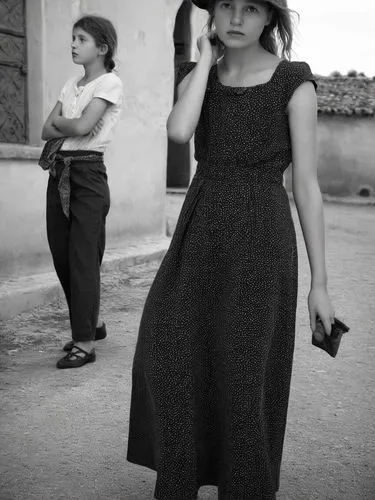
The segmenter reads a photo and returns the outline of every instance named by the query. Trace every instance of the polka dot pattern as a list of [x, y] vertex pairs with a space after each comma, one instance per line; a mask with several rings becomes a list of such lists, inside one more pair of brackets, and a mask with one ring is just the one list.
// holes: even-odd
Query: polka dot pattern
[[[273, 500], [278, 489], [294, 347], [298, 262], [295, 232], [287, 194], [282, 184], [282, 175], [292, 158], [286, 106], [295, 89], [307, 79], [317, 86], [307, 63], [282, 60], [268, 83], [245, 88], [226, 87], [220, 83], [215, 66], [211, 68], [201, 115], [195, 136], [195, 155], [198, 162], [197, 169], [186, 195], [170, 245], [151, 286], [143, 309], [133, 363], [127, 460], [157, 471], [154, 495], [157, 500], [194, 500], [201, 485], [217, 485], [219, 500]], [[190, 62], [180, 65], [177, 83], [192, 70], [195, 64]]]

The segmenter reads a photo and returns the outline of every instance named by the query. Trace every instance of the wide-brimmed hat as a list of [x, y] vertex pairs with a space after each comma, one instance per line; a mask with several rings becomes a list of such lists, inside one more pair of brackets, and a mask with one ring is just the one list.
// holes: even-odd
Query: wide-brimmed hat
[[[215, 0], [192, 0], [192, 3], [198, 7], [202, 9], [208, 10], [208, 9], [214, 5]], [[287, 0], [264, 0], [268, 3], [277, 7], [283, 8], [287, 8]]]

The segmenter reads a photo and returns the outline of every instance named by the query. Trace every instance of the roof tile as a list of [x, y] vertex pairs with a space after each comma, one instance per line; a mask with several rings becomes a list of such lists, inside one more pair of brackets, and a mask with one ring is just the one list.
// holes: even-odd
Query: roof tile
[[375, 116], [375, 79], [363, 76], [323, 76], [315, 74], [315, 77], [318, 84], [317, 94], [318, 102], [318, 113], [321, 114], [352, 116]]

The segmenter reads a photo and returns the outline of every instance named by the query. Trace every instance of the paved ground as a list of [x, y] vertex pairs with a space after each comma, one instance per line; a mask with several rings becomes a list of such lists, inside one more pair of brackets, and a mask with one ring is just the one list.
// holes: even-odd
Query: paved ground
[[[125, 461], [130, 390], [131, 365], [142, 307], [148, 290], [160, 262], [153, 262], [104, 275], [102, 310], [108, 326], [109, 338], [97, 344], [98, 362], [75, 370], [57, 370], [54, 363], [61, 355], [59, 348], [69, 337], [68, 318], [65, 305], [58, 301], [0, 324], [1, 398], [0, 421], [0, 500], [32, 499], [45, 500], [148, 500], [152, 498], [156, 473]], [[279, 500], [358, 500], [375, 498], [374, 402], [375, 386], [374, 354], [375, 350], [375, 316], [374, 309], [375, 285], [375, 207], [340, 206], [328, 204], [326, 208], [327, 248], [330, 288], [337, 315], [351, 326], [335, 359], [311, 346], [306, 301], [309, 281], [308, 265], [298, 224], [300, 247], [300, 285], [296, 350]], [[169, 196], [168, 216], [173, 220], [180, 209], [182, 196]], [[205, 487], [200, 489], [200, 499], [216, 500], [216, 487]]]

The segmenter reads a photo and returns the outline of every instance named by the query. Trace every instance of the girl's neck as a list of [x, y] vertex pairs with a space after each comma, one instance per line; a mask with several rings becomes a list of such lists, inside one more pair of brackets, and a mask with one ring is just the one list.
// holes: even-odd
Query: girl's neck
[[233, 72], [235, 73], [245, 68], [256, 68], [259, 64], [261, 62], [267, 59], [267, 53], [259, 43], [245, 47], [241, 49], [233, 48], [226, 48], [224, 56], [222, 61], [226, 69], [229, 73]]
[[84, 69], [85, 73], [84, 77], [81, 79], [87, 82], [88, 82], [95, 79], [100, 76], [106, 73], [107, 73], [107, 71], [102, 62], [103, 61], [94, 61], [94, 62], [87, 64], [84, 65]]

